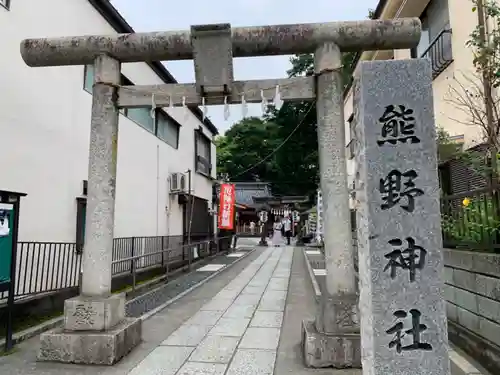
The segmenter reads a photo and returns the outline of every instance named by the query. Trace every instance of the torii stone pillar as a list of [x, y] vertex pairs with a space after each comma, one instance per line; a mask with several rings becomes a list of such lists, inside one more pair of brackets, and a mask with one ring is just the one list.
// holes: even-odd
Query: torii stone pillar
[[360, 332], [358, 305], [353, 254], [345, 148], [345, 133], [343, 87], [341, 50], [335, 43], [325, 42], [316, 49], [314, 59], [314, 67], [317, 78], [317, 128], [318, 136], [320, 180], [323, 206], [323, 239], [325, 251], [326, 281], [326, 290], [322, 290], [322, 297], [318, 306], [315, 322], [303, 321], [303, 346], [305, 362], [311, 367], [361, 367]]
[[89, 156], [88, 188], [85, 245], [82, 257], [83, 266], [81, 295], [64, 301], [64, 326], [41, 334], [41, 344], [38, 360], [57, 361], [88, 364], [111, 365], [119, 360], [141, 342], [142, 320], [135, 318], [125, 318], [125, 294], [111, 295], [111, 289], [116, 177], [119, 110], [117, 106], [117, 92], [120, 81], [120, 62], [106, 54], [100, 54], [94, 60], [94, 77]]
[[[21, 43], [21, 55], [29, 66], [57, 66], [102, 63], [105, 80], [95, 82], [92, 127], [99, 135], [90, 141], [109, 145], [113, 144], [116, 133], [115, 112], [118, 108], [151, 107], [153, 94], [157, 107], [186, 104], [192, 106], [229, 103], [257, 103], [261, 101], [261, 91], [271, 99], [278, 85], [282, 100], [317, 100], [320, 175], [324, 206], [324, 240], [327, 269], [327, 290], [319, 307], [315, 323], [304, 323], [304, 347], [306, 365], [318, 367], [359, 367], [359, 324], [352, 247], [346, 166], [340, 52], [344, 51], [408, 49], [416, 46], [420, 40], [421, 26], [419, 19], [384, 20], [230, 28], [229, 24], [193, 26], [190, 31], [139, 33], [108, 36], [89, 36], [26, 40]], [[89, 174], [89, 199], [95, 199], [94, 210], [87, 213], [87, 222], [95, 220], [105, 224], [105, 231], [98, 225], [91, 225], [87, 233], [87, 239], [93, 239], [85, 245], [85, 256], [83, 296], [77, 298], [73, 309], [68, 302], [65, 311], [65, 322], [74, 319], [72, 313], [92, 321], [105, 311], [102, 302], [109, 289], [110, 277], [111, 247], [114, 195], [110, 193], [104, 194], [105, 186], [114, 191], [111, 185], [98, 185], [102, 180], [112, 181], [113, 171], [112, 154], [92, 155], [96, 148], [91, 147]], [[297, 54], [315, 53], [315, 77], [243, 81], [233, 81], [233, 57], [246, 57]], [[118, 62], [183, 60], [194, 59], [196, 82], [192, 84], [173, 84], [142, 86], [117, 86], [115, 79]], [[89, 330], [86, 324], [87, 331], [79, 333], [71, 332], [73, 342], [64, 341], [68, 334], [58, 331], [42, 336], [41, 359], [96, 363], [96, 358], [76, 357], [70, 351], [82, 352], [84, 344], [93, 341], [98, 352], [101, 348], [102, 337], [116, 337], [117, 333], [108, 325], [102, 326], [103, 333]], [[107, 264], [92, 269], [92, 264], [99, 259]], [[94, 309], [89, 310], [89, 306], [100, 306], [100, 310]], [[121, 315], [124, 308], [119, 305]]]

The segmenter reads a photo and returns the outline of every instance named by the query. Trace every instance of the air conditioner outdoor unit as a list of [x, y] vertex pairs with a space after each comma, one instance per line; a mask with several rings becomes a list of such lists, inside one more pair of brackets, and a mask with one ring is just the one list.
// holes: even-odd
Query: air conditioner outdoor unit
[[170, 193], [174, 194], [177, 193], [185, 192], [186, 190], [186, 176], [182, 173], [172, 173], [170, 176]]

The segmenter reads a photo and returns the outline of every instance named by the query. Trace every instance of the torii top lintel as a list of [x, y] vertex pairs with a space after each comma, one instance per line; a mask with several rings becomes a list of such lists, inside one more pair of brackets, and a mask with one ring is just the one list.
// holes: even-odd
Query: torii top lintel
[[[334, 42], [343, 51], [406, 49], [415, 47], [419, 43], [421, 32], [421, 21], [417, 18], [404, 18], [392, 20], [372, 20], [323, 23], [279, 25], [231, 28], [232, 56], [237, 57], [266, 56], [311, 53], [324, 42]], [[107, 54], [122, 62], [185, 60], [193, 59], [193, 49], [190, 31], [167, 31], [159, 32], [121, 34], [32, 39], [27, 39], [21, 42], [21, 54], [27, 65], [34, 67], [92, 64], [98, 55]]]

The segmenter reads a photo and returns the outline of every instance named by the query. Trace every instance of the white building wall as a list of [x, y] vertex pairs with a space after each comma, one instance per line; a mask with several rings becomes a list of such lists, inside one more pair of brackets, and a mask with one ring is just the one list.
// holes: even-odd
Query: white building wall
[[[0, 189], [27, 193], [21, 204], [19, 240], [24, 241], [75, 241], [76, 219], [76, 197], [82, 194], [82, 181], [87, 179], [91, 105], [92, 96], [83, 89], [84, 66], [37, 68], [29, 68], [21, 59], [19, 46], [22, 39], [32, 37], [55, 37], [68, 35], [111, 34], [117, 33], [87, 0], [12, 0], [10, 11], [0, 8], [0, 33], [5, 36], [0, 41], [2, 56], [0, 63], [0, 140], [3, 155], [0, 170]], [[194, 170], [194, 130], [203, 124], [190, 112], [181, 107], [167, 112], [181, 124], [178, 150], [175, 149], [121, 114], [119, 125], [115, 237], [134, 236], [180, 235], [182, 230], [182, 211], [176, 201], [168, 196], [168, 175], [172, 172], [183, 172], [189, 169]], [[159, 84], [164, 82], [145, 63], [123, 64], [122, 73], [136, 84]], [[211, 202], [211, 180], [193, 172], [193, 194]], [[215, 177], [215, 145], [212, 149], [213, 175]], [[212, 134], [204, 127], [203, 133], [212, 139]]]

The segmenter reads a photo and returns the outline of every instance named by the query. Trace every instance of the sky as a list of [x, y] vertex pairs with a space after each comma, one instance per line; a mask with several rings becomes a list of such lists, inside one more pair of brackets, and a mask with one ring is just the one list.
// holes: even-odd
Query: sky
[[[229, 23], [233, 26], [255, 26], [275, 24], [306, 23], [366, 19], [369, 10], [376, 7], [378, 0], [312, 0], [300, 2], [296, 0], [190, 0], [178, 1], [156, 0], [111, 0], [113, 4], [132, 27], [138, 32], [177, 30], [189, 29], [190, 25], [221, 23]], [[282, 78], [286, 77], [286, 72], [290, 67], [289, 56], [277, 56], [273, 57], [241, 58], [234, 59], [234, 75], [236, 80]], [[225, 121], [223, 106], [210, 106], [207, 115], [222, 134], [233, 124], [241, 119], [241, 105], [231, 105], [229, 119]], [[194, 69], [192, 60], [164, 62], [167, 68], [180, 83], [194, 83]], [[248, 105], [248, 116], [261, 116], [262, 112], [259, 104]]]

